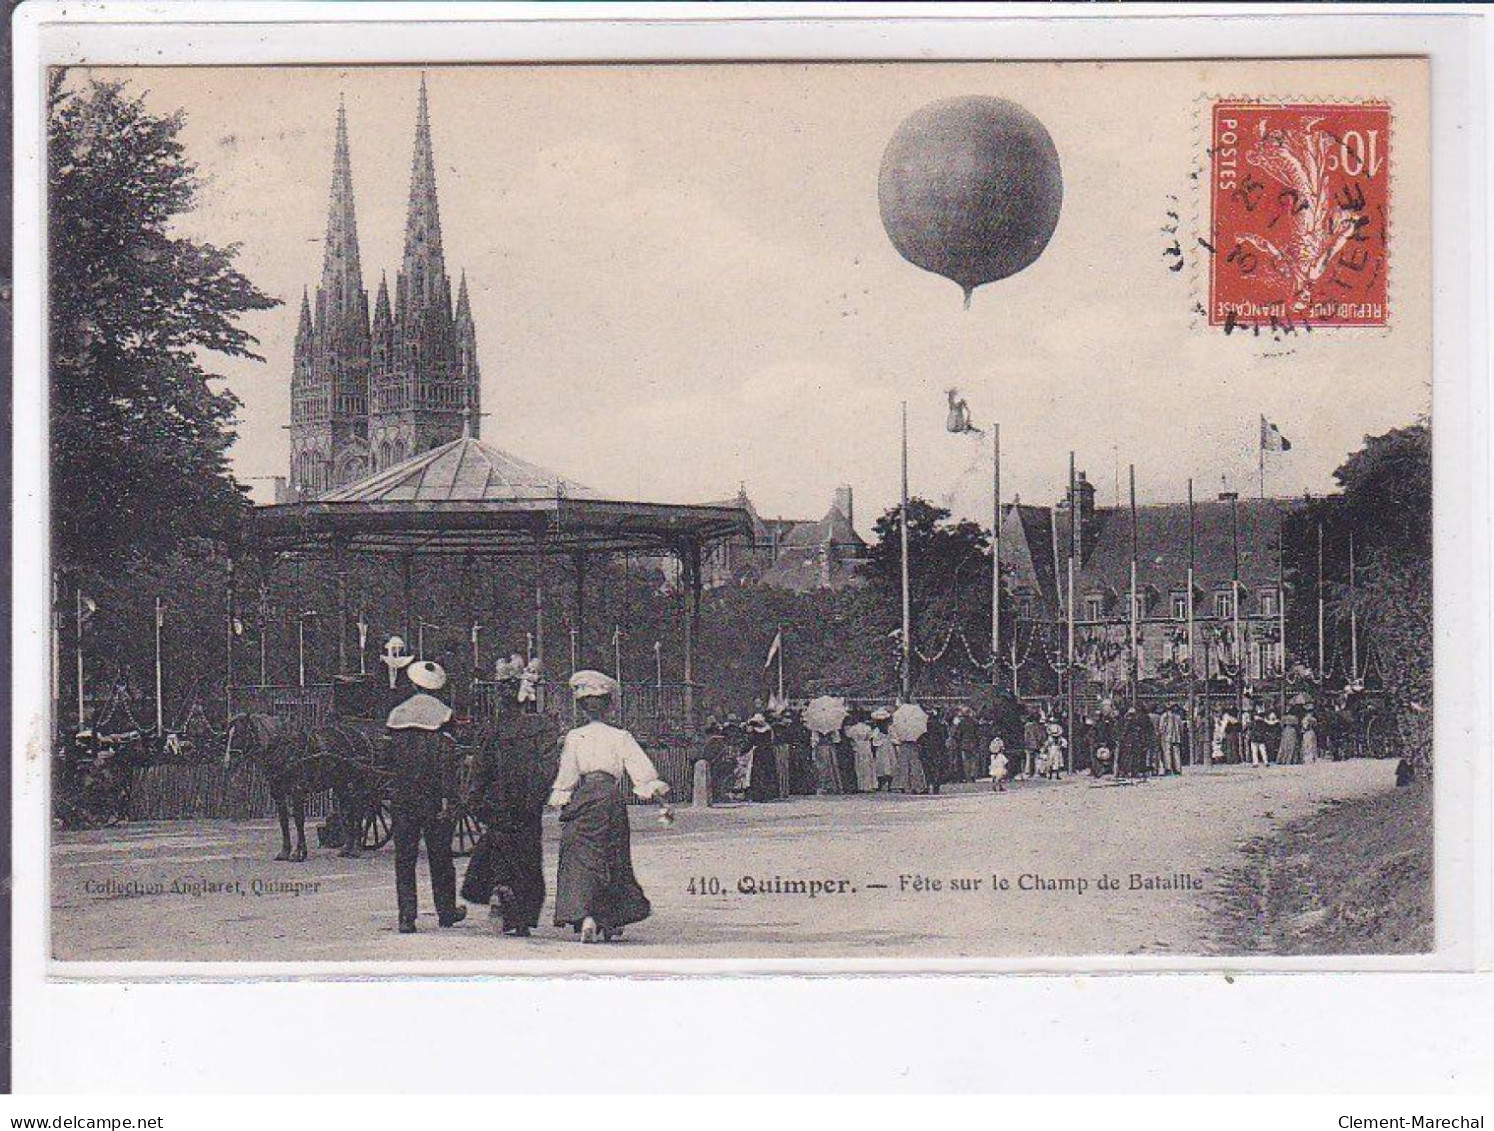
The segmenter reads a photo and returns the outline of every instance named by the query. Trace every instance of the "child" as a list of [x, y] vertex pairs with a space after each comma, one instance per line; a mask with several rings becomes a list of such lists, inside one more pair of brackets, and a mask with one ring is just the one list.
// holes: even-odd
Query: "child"
[[994, 737], [989, 745], [990, 757], [989, 762], [989, 772], [992, 779], [992, 789], [996, 792], [1005, 792], [1008, 769], [1008, 759], [1004, 751], [1004, 741], [999, 737]]

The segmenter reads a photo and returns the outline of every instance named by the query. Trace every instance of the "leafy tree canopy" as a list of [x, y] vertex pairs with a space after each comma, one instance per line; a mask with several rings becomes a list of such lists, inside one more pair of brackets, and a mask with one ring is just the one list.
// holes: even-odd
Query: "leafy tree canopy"
[[224, 538], [246, 498], [226, 467], [238, 400], [228, 391], [213, 391], [203, 357], [214, 353], [257, 360], [255, 339], [237, 323], [242, 314], [279, 305], [234, 268], [237, 246], [218, 247], [184, 238], [173, 231], [173, 220], [194, 206], [200, 182], [180, 140], [184, 114], [154, 115], [123, 83], [94, 81], [75, 89], [58, 70], [51, 75], [48, 103], [51, 475], [56, 566], [116, 576], [164, 557], [186, 537]]

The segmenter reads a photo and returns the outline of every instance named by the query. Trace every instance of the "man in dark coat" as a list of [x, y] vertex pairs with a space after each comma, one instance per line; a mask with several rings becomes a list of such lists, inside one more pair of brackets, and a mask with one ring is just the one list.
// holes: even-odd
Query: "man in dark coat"
[[930, 792], [938, 795], [942, 784], [950, 778], [948, 748], [949, 732], [938, 711], [930, 711], [926, 730], [919, 742], [920, 751]]
[[391, 802], [399, 928], [400, 933], [415, 933], [417, 910], [416, 868], [420, 843], [424, 840], [432, 890], [440, 926], [449, 927], [465, 919], [467, 908], [457, 905], [455, 871], [451, 849], [455, 821], [453, 807], [457, 797], [455, 743], [450, 733], [451, 709], [433, 694], [446, 685], [446, 674], [441, 665], [427, 660], [410, 664], [405, 670], [419, 691], [395, 707], [389, 714], [385, 727], [391, 742], [390, 760], [393, 773]]
[[1127, 711], [1121, 725], [1119, 747], [1116, 757], [1116, 777], [1121, 778], [1137, 778], [1146, 776], [1155, 763], [1159, 749], [1159, 741], [1150, 714], [1132, 705]]
[[542, 816], [558, 763], [558, 728], [551, 716], [523, 712], [517, 699], [517, 681], [504, 682], [495, 720], [485, 728], [478, 756], [475, 790], [477, 815], [484, 823], [484, 834], [474, 849], [461, 889], [461, 897], [470, 904], [488, 904], [494, 929], [526, 938], [539, 922], [546, 894], [542, 852]]

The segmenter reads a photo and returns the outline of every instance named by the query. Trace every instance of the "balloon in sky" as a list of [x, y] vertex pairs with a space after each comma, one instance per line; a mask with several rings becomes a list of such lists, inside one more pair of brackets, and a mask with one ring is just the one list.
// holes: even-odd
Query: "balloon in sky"
[[988, 96], [965, 96], [931, 102], [902, 122], [885, 149], [879, 176], [879, 202], [884, 227], [895, 249], [912, 264], [955, 281], [963, 289], [967, 308], [974, 288], [1019, 273], [1039, 258], [1056, 228], [1064, 193], [1057, 149], [1045, 126], [1026, 109], [1010, 101]]

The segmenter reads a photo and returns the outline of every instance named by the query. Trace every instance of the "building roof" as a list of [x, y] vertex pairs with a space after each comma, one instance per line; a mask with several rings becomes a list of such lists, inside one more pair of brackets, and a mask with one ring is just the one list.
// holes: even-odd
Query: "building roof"
[[466, 435], [313, 500], [251, 509], [241, 534], [249, 547], [272, 552], [324, 552], [341, 542], [351, 552], [515, 554], [568, 553], [672, 552], [751, 532], [748, 512], [736, 506], [694, 506], [602, 499], [594, 491], [503, 452]]
[[[1137, 511], [1137, 538], [1138, 588], [1150, 587], [1161, 594], [1185, 587], [1188, 567], [1189, 511], [1186, 503], [1140, 506]], [[1239, 577], [1246, 588], [1273, 587], [1277, 584], [1277, 538], [1283, 510], [1295, 505], [1294, 501], [1270, 499], [1241, 499], [1238, 503]], [[1129, 508], [1096, 510], [1098, 529], [1092, 549], [1084, 562], [1077, 584], [1079, 594], [1105, 588], [1116, 594], [1129, 591], [1132, 536]], [[1234, 531], [1230, 501], [1212, 500], [1194, 505], [1195, 588], [1204, 591], [1229, 587], [1234, 571]]]
[[384, 470], [321, 496], [322, 502], [383, 502], [413, 500], [455, 501], [499, 501], [532, 500], [559, 496], [596, 499], [597, 492], [467, 435], [418, 454]]

